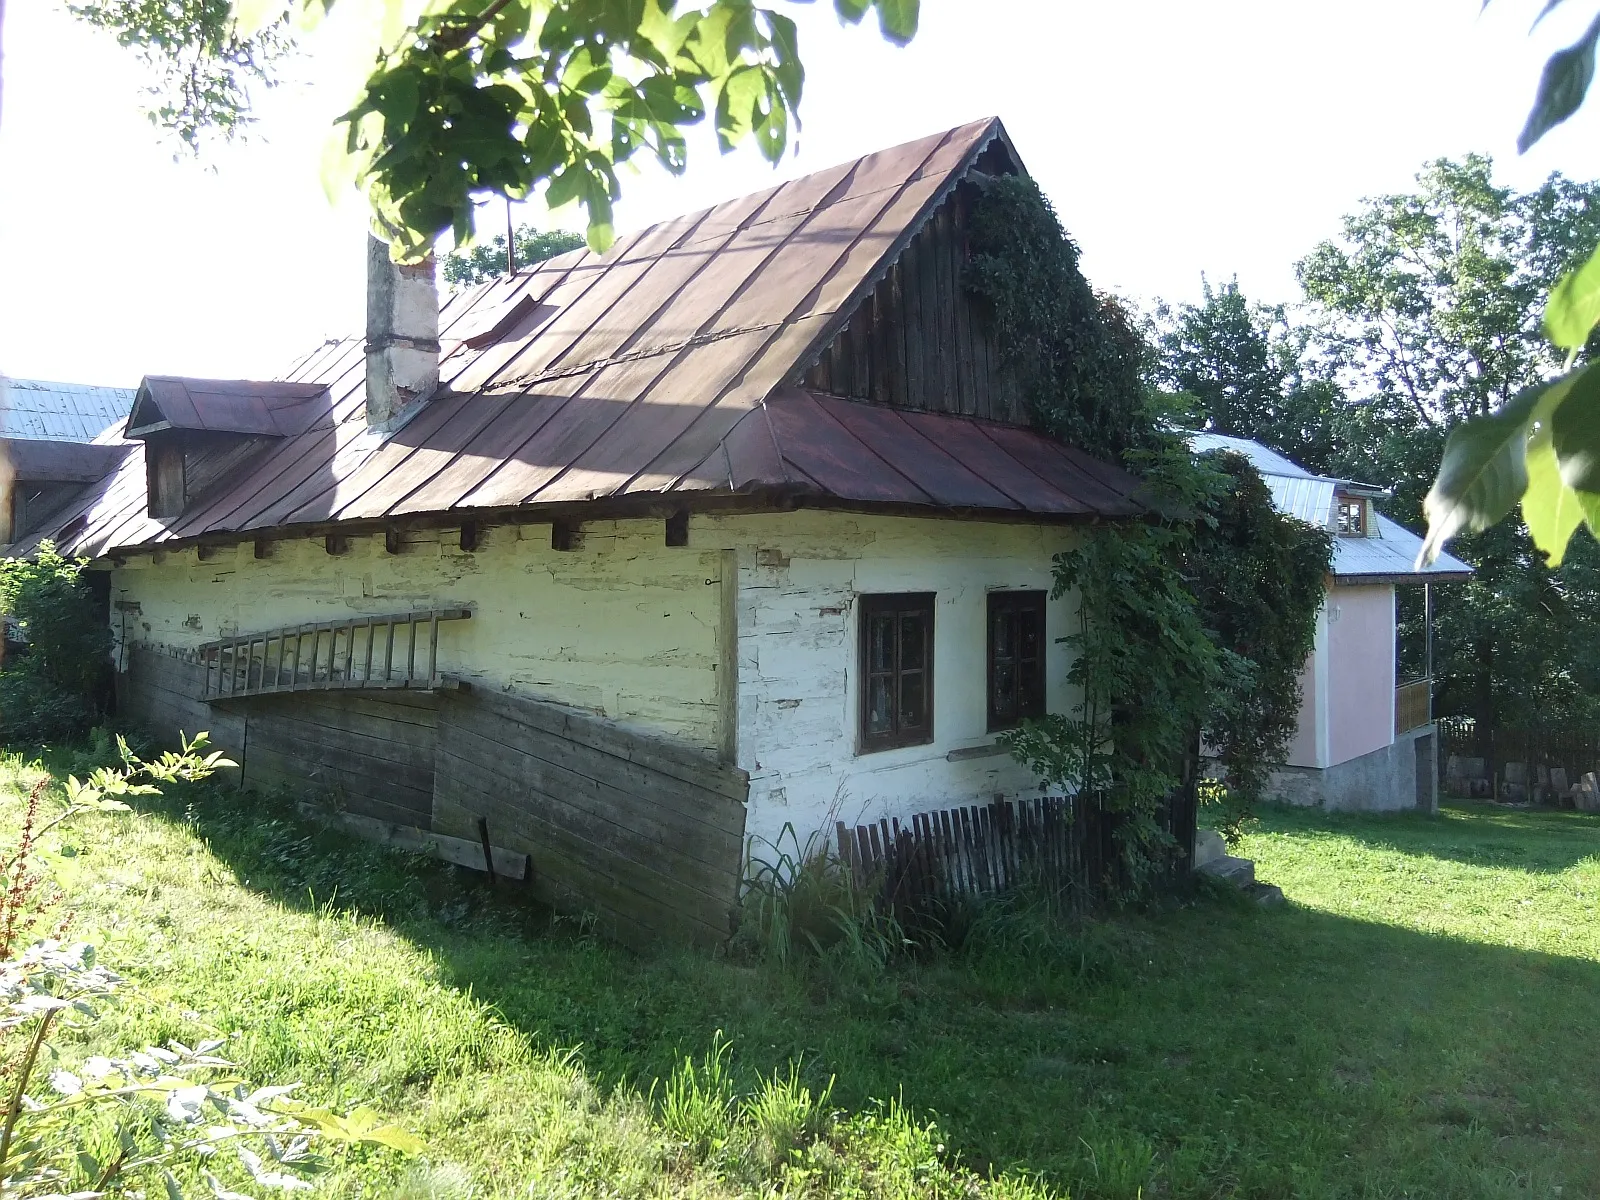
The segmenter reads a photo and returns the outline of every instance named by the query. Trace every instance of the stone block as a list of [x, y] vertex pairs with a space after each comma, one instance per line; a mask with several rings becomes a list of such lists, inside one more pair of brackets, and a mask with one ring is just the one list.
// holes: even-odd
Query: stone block
[[1202, 869], [1206, 864], [1226, 855], [1226, 844], [1221, 834], [1213, 830], [1201, 829], [1196, 831], [1193, 865], [1195, 869]]
[[1255, 881], [1253, 861], [1235, 856], [1224, 855], [1205, 864], [1199, 869], [1220, 879], [1228, 881], [1241, 888], [1249, 888]]

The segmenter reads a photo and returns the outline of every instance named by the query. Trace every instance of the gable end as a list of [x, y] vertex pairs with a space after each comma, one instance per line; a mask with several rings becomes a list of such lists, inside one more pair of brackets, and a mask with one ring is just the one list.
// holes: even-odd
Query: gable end
[[[976, 187], [964, 179], [924, 221], [870, 292], [851, 311], [844, 326], [796, 381], [809, 390], [895, 408], [969, 416], [1020, 425], [1030, 424], [1027, 408], [1015, 379], [1004, 366], [986, 306], [967, 291], [962, 280], [969, 252], [967, 229]], [[992, 174], [1013, 173], [1018, 169], [1005, 144], [997, 141], [978, 156], [973, 169]]]

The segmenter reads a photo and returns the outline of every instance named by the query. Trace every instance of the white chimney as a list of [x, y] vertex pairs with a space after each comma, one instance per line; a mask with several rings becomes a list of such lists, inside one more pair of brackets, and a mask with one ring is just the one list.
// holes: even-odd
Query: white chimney
[[435, 262], [431, 255], [421, 264], [407, 265], [393, 263], [386, 242], [369, 236], [367, 261], [366, 408], [368, 428], [390, 428], [431, 396], [439, 381], [439, 304], [435, 278]]

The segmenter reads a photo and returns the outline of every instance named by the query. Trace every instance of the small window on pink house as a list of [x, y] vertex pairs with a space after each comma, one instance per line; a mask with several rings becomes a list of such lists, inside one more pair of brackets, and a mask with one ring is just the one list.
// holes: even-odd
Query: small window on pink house
[[1340, 497], [1338, 501], [1337, 530], [1340, 536], [1359, 537], [1368, 536], [1367, 501], [1361, 498]]

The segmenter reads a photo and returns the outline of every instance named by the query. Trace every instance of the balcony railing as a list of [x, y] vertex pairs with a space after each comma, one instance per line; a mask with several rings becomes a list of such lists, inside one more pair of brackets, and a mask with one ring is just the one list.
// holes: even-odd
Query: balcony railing
[[1411, 730], [1430, 723], [1432, 719], [1431, 706], [1432, 679], [1425, 678], [1399, 685], [1396, 689], [1395, 700], [1395, 735], [1399, 736]]
[[471, 617], [469, 609], [447, 609], [307, 624], [234, 637], [200, 646], [199, 653], [205, 669], [203, 697], [206, 701], [285, 692], [339, 689], [403, 689], [436, 690], [453, 682], [437, 671], [439, 624]]

